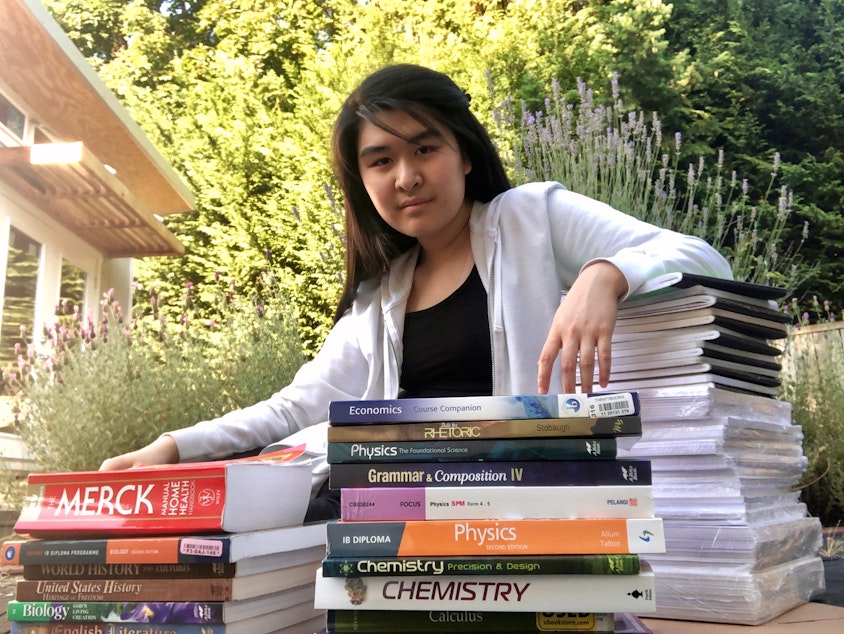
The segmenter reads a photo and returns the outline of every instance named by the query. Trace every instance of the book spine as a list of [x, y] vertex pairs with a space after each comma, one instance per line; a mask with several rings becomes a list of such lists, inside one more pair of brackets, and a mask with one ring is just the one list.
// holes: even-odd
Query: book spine
[[[218, 531], [222, 529], [222, 517], [227, 497], [227, 481], [225, 468], [216, 469], [178, 470], [171, 474], [161, 469], [161, 476], [122, 475], [132, 471], [67, 474], [33, 474], [29, 476], [25, 503], [14, 529], [19, 533], [36, 535], [44, 533], [68, 533], [129, 534], [138, 532], [168, 534]], [[98, 476], [105, 473], [112, 477]]]
[[557, 519], [585, 517], [596, 518], [649, 518], [655, 516], [652, 486], [619, 485], [614, 486], [438, 487], [424, 487], [346, 488], [341, 490], [341, 519], [345, 521], [444, 520], [473, 519]]
[[321, 548], [324, 544], [326, 523], [316, 523], [240, 533], [200, 535], [185, 537], [163, 536], [90, 539], [12, 540], [4, 542], [2, 548], [2, 563], [14, 565], [69, 564], [187, 564], [191, 563], [214, 564], [238, 562], [239, 567], [258, 557], [271, 555], [285, 557], [294, 551], [300, 552], [304, 549]]
[[639, 415], [638, 395], [633, 391], [601, 394], [574, 394], [422, 398], [354, 401], [334, 401], [329, 404], [329, 421], [331, 425], [443, 421], [459, 421], [496, 419], [592, 418], [614, 416]]
[[613, 438], [642, 436], [641, 416], [570, 419], [545, 419], [536, 421], [512, 420], [492, 420], [407, 423], [398, 425], [386, 424], [335, 426], [328, 426], [327, 435], [328, 443], [337, 442], [430, 441], [435, 440], [445, 441], [497, 439], [578, 437], [583, 438]]
[[322, 562], [323, 576], [330, 577], [424, 575], [436, 576], [447, 575], [487, 575], [592, 574], [603, 575], [626, 574], [636, 574], [640, 572], [640, 556], [632, 554], [597, 555], [584, 554], [579, 555], [520, 556], [428, 557], [401, 558], [397, 557], [325, 557]]
[[59, 564], [23, 565], [23, 578], [29, 580], [68, 580], [91, 579], [148, 579], [152, 578], [171, 579], [200, 579], [231, 578], [236, 575], [236, 565], [232, 563], [203, 564], [88, 564], [67, 563]]
[[331, 610], [348, 609], [363, 610], [427, 610], [450, 611], [473, 610], [495, 612], [575, 612], [627, 612], [646, 613], [655, 611], [653, 573], [648, 571], [633, 575], [600, 576], [596, 575], [484, 576], [467, 576], [432, 578], [426, 576], [410, 577], [359, 577], [349, 578], [325, 577], [317, 573], [314, 603], [315, 608]]
[[113, 538], [74, 540], [58, 540], [8, 541], [3, 544], [3, 563], [17, 565], [66, 564], [135, 564], [226, 563], [230, 561], [231, 543], [227, 536], [216, 536], [181, 538], [170, 536], [143, 538]]
[[327, 445], [327, 463], [428, 462], [472, 461], [476, 460], [497, 461], [587, 460], [592, 459], [612, 460], [616, 458], [617, 442], [615, 438], [553, 438], [549, 439], [517, 439], [390, 442], [392, 441], [353, 443], [332, 442]]
[[640, 519], [451, 520], [391, 522], [332, 522], [327, 525], [327, 557], [413, 556], [519, 555], [616, 554], [644, 554], [665, 552], [665, 538], [661, 518]]
[[7, 609], [7, 617], [10, 622], [39, 622], [74, 621], [87, 623], [114, 620], [115, 616], [122, 622], [134, 623], [152, 621], [160, 623], [183, 623], [192, 624], [223, 623], [223, 602], [161, 602], [149, 601], [127, 602], [67, 602], [63, 601], [47, 602], [14, 601], [9, 602]]
[[49, 623], [11, 622], [10, 634], [226, 634], [226, 624], [205, 624], [201, 625], [187, 624], [126, 623], [62, 622]]
[[636, 460], [595, 461], [485, 462], [419, 463], [382, 463], [372, 464], [352, 463], [332, 465], [329, 474], [329, 489], [380, 487], [436, 487], [485, 486], [490, 487], [539, 486], [635, 485], [644, 486], [652, 484], [650, 460]]
[[454, 611], [406, 611], [356, 610], [327, 610], [326, 617], [326, 631], [330, 633], [343, 633], [362, 632], [366, 633], [389, 632], [400, 633], [423, 632], [567, 632], [606, 634], [615, 632], [615, 621], [613, 613], [504, 612]]
[[146, 579], [66, 580], [56, 581], [34, 580], [22, 580], [17, 582], [15, 598], [19, 601], [37, 602], [42, 601], [66, 601], [74, 602], [97, 601], [113, 602], [124, 601], [228, 601], [233, 599], [233, 579]]

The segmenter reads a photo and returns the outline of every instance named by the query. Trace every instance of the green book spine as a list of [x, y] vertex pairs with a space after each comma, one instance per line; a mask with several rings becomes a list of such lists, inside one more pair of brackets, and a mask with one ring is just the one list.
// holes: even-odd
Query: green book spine
[[400, 611], [354, 610], [328, 610], [327, 615], [327, 633], [371, 632], [409, 633], [414, 632], [577, 632], [611, 633], [615, 631], [614, 615], [610, 613], [556, 613], [510, 612]]
[[612, 575], [631, 575], [640, 573], [640, 557], [635, 554], [587, 555], [533, 556], [458, 557], [326, 557], [322, 563], [323, 575], [329, 577], [338, 577], [416, 575], [446, 575], [579, 574]]
[[339, 442], [328, 443], [327, 459], [330, 464], [345, 463], [405, 462], [422, 461], [444, 462], [478, 460], [489, 461], [536, 461], [559, 460], [614, 460], [617, 456], [617, 438], [524, 438], [518, 439], [458, 440], [450, 441], [421, 441]]

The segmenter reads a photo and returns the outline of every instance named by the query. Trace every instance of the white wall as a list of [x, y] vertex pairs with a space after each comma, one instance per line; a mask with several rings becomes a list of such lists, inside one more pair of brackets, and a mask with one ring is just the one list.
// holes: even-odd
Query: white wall
[[[37, 286], [34, 326], [39, 329], [45, 324], [52, 325], [60, 290], [62, 261], [67, 260], [87, 273], [84, 313], [96, 316], [99, 310], [99, 301], [103, 292], [103, 279], [104, 257], [82, 240], [59, 225], [31, 203], [23, 199], [0, 182], [0, 319], [2, 319], [2, 300], [5, 281], [7, 249], [9, 242], [9, 227], [14, 227], [42, 245]], [[108, 266], [109, 289], [113, 287], [122, 305], [129, 306], [131, 295], [131, 266], [116, 260], [117, 264]]]

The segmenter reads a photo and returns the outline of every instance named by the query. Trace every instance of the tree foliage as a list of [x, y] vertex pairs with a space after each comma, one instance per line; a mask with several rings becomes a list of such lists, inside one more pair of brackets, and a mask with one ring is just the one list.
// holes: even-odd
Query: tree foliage
[[817, 273], [801, 290], [830, 298], [843, 297], [841, 246], [844, 235], [844, 155], [844, 2], [840, 0], [749, 0], [737, 1], [695, 0], [676, 3], [667, 33], [671, 51], [687, 51], [691, 62], [687, 69], [683, 96], [688, 106], [675, 123], [694, 141], [697, 152], [724, 148], [728, 161], [753, 182], [764, 183], [772, 155], [779, 153], [783, 182], [793, 193], [799, 210], [791, 231], [794, 237], [803, 221], [809, 221], [811, 230], [803, 251], [804, 257], [817, 265]]
[[167, 218], [167, 224], [188, 247], [184, 259], [148, 259], [138, 273], [144, 286], [157, 282], [164, 296], [178, 297], [186, 282], [193, 283], [199, 308], [209, 302], [211, 282], [220, 274], [249, 287], [268, 261], [282, 274], [281, 284], [300, 309], [300, 326], [307, 350], [313, 352], [327, 332], [341, 283], [343, 246], [341, 202], [336, 200], [329, 160], [330, 125], [345, 96], [367, 73], [390, 62], [417, 62], [448, 72], [472, 97], [473, 110], [492, 128], [495, 109], [506, 98], [525, 105], [529, 111], [542, 110], [554, 79], [571, 99], [577, 96], [579, 81], [603, 88], [617, 71], [621, 96], [630, 108], [659, 112], [668, 139], [683, 130], [686, 156], [712, 159], [723, 149], [726, 172], [734, 168], [760, 186], [748, 195], [762, 199], [775, 152], [781, 153], [781, 176], [795, 196], [794, 240], [808, 219], [813, 228], [803, 256], [824, 261], [821, 275], [808, 286], [831, 298], [844, 295], [836, 253], [844, 233], [842, 214], [842, 62], [844, 1], [688, 0], [671, 4], [658, 0], [342, 0], [48, 0], [47, 6], [196, 194], [197, 213]]

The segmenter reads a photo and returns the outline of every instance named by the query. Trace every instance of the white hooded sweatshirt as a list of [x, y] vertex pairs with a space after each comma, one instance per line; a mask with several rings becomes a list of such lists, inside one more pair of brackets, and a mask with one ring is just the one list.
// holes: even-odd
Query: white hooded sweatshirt
[[[703, 240], [659, 228], [637, 220], [593, 199], [569, 191], [557, 183], [534, 183], [509, 190], [488, 203], [475, 203], [471, 212], [470, 227], [473, 256], [488, 297], [494, 394], [532, 394], [536, 392], [537, 362], [562, 294], [569, 289], [583, 267], [595, 260], [606, 260], [617, 266], [628, 280], [628, 296], [645, 282], [664, 273], [683, 272], [726, 278], [732, 277], [728, 262]], [[398, 396], [405, 310], [419, 249], [415, 248], [396, 259], [387, 275], [361, 284], [352, 307], [334, 326], [316, 357], [302, 366], [289, 386], [256, 404], [169, 434], [176, 440], [181, 461], [211, 460], [273, 444], [294, 433], [326, 421], [329, 401], [394, 398]], [[317, 453], [325, 443], [325, 429], [323, 424], [284, 442], [291, 445], [303, 437]], [[562, 389], [558, 367], [551, 378], [551, 389]]]

